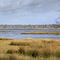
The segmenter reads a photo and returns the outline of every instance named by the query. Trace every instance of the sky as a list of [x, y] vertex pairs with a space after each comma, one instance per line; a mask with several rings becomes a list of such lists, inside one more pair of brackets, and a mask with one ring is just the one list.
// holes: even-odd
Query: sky
[[0, 26], [2, 24], [6, 24], [11, 25], [9, 24], [15, 25], [15, 24], [19, 25], [17, 24], [27, 25], [30, 24], [35, 25], [39, 24], [37, 25], [48, 24], [55, 24], [56, 22], [55, 21], [59, 16], [60, 12], [58, 11], [60, 8], [59, 4], [59, 0], [0, 0]]

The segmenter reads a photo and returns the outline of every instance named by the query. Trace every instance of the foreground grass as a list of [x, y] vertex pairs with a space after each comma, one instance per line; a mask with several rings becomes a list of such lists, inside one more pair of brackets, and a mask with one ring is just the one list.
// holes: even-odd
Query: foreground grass
[[60, 32], [53, 31], [55, 32], [30, 32], [20, 33], [23, 34], [60, 34]]
[[[49, 39], [33, 39], [29, 38], [31, 39], [26, 39], [12, 40], [0, 40], [0, 60], [4, 60], [5, 59], [6, 60], [60, 60], [60, 41], [59, 40]], [[4, 59], [2, 58], [4, 57]]]

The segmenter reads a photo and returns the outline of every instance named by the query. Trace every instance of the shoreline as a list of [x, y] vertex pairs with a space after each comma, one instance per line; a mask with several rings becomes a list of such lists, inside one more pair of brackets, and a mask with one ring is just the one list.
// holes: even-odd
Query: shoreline
[[51, 29], [51, 30], [55, 29], [59, 29], [60, 31], [60, 28], [0, 28], [1, 29]]

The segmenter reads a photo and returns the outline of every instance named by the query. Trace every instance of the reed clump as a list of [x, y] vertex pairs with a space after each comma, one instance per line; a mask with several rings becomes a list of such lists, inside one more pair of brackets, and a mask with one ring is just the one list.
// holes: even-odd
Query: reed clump
[[8, 49], [7, 53], [14, 54], [12, 53], [17, 53], [17, 51], [13, 49]]
[[20, 47], [18, 51], [18, 53], [23, 54], [25, 54], [25, 50], [24, 47]]
[[10, 44], [10, 45], [21, 46], [29, 46], [30, 45], [29, 42], [13, 42], [13, 40]]

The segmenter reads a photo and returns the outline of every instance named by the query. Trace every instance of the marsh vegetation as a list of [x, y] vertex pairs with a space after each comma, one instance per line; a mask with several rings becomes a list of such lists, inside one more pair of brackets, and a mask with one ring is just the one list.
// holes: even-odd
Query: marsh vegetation
[[51, 32], [30, 32], [20, 33], [23, 34], [60, 34], [60, 31], [55, 31]]
[[[5, 60], [5, 59], [8, 60], [60, 60], [60, 41], [59, 40], [51, 39], [33, 39], [29, 38], [31, 39], [25, 39], [11, 40], [0, 40], [0, 60]], [[3, 58], [4, 56], [4, 59]]]

